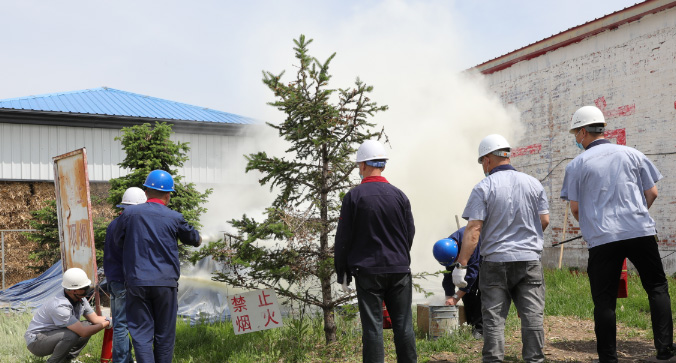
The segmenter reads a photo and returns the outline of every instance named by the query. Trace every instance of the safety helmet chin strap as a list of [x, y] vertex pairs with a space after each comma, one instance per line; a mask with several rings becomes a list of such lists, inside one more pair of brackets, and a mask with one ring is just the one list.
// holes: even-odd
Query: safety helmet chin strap
[[378, 168], [382, 168], [385, 167], [386, 163], [386, 161], [374, 161], [368, 160], [370, 161], [365, 161], [365, 164], [370, 166]]

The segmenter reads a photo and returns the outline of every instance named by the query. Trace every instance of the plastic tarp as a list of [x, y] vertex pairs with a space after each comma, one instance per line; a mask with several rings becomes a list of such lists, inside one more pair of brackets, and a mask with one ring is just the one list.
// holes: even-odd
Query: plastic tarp
[[[203, 322], [223, 321], [228, 320], [230, 316], [227, 304], [227, 297], [229, 290], [225, 284], [211, 281], [211, 273], [217, 267], [209, 258], [201, 261], [195, 266], [183, 266], [186, 273], [182, 275], [179, 281], [178, 296], [178, 315], [190, 321], [191, 325]], [[9, 288], [0, 291], [0, 309], [9, 309], [17, 311], [29, 311], [38, 307], [61, 290], [62, 272], [62, 263], [59, 261], [38, 277], [20, 282]]]
[[38, 277], [20, 282], [4, 290], [0, 290], [0, 309], [9, 309], [17, 311], [23, 311], [35, 309], [43, 304], [48, 299], [52, 297], [62, 289], [61, 282], [63, 273], [61, 260], [59, 261]]

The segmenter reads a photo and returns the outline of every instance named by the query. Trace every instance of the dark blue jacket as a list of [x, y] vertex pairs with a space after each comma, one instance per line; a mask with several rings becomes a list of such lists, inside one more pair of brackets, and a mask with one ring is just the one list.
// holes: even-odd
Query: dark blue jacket
[[127, 286], [160, 286], [177, 287], [177, 282], [180, 276], [180, 268], [177, 238], [185, 244], [199, 246], [200, 242], [199, 232], [187, 223], [181, 213], [174, 211], [159, 203], [147, 202], [142, 204], [127, 207], [118, 220], [113, 239], [114, 244], [123, 251], [123, 257], [124, 275]]
[[371, 274], [402, 273], [410, 273], [410, 252], [415, 232], [414, 223], [409, 200], [403, 192], [390, 184], [382, 177], [368, 177], [363, 180], [361, 184], [350, 191], [343, 198], [340, 217], [335, 239], [334, 261], [339, 283], [343, 283], [343, 274], [347, 272], [349, 284], [352, 276], [362, 273]]
[[[480, 239], [475, 249], [468, 262], [468, 266], [465, 278], [468, 286], [458, 289], [467, 293], [471, 291], [476, 291], [478, 288], [478, 282], [480, 262], [481, 258], [480, 253], [481, 239]], [[446, 296], [452, 296], [456, 290], [452, 280], [452, 272], [455, 267], [446, 267], [446, 270], [451, 272], [445, 274], [442, 283]], [[462, 245], [462, 240], [464, 235], [465, 227], [461, 227], [461, 228], [449, 236], [449, 238], [456, 240], [458, 244], [458, 248], [460, 252]]]
[[113, 281], [124, 282], [124, 278], [122, 260], [123, 262], [122, 250], [113, 245], [113, 235], [119, 218], [115, 218], [107, 227], [104, 245], [104, 256], [103, 254], [104, 271], [107, 281]]

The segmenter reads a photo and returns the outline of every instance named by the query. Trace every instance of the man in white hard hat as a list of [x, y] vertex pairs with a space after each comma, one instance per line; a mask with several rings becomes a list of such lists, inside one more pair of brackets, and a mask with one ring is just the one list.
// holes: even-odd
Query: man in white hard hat
[[391, 319], [398, 362], [417, 362], [417, 355], [412, 320], [412, 280], [410, 266], [411, 261], [410, 252], [415, 231], [414, 223], [409, 200], [403, 192], [390, 184], [381, 174], [388, 159], [383, 144], [374, 140], [367, 140], [358, 148], [356, 160], [362, 180], [361, 184], [351, 190], [344, 196], [335, 241], [335, 265], [338, 283], [343, 284], [344, 291], [349, 292], [348, 285], [354, 276], [362, 326], [363, 362], [384, 363], [383, 324], [383, 300]]
[[[110, 293], [111, 314], [114, 322], [113, 327], [113, 338], [112, 361], [118, 363], [127, 363], [132, 362], [131, 343], [129, 336], [125, 306], [126, 302], [126, 293], [123, 269], [123, 260], [122, 251], [114, 246], [113, 241], [113, 235], [119, 218], [115, 218], [107, 227], [106, 236], [104, 246], [104, 271]], [[137, 187], [130, 187], [124, 193], [122, 199], [121, 204], [116, 206], [123, 209], [129, 206], [145, 203], [147, 199], [145, 192], [141, 189]]]
[[456, 286], [463, 287], [467, 285], [465, 277], [469, 260], [475, 250], [481, 235], [480, 253], [483, 260], [479, 274], [484, 330], [484, 342], [482, 354], [484, 362], [501, 362], [504, 358], [504, 326], [512, 300], [521, 318], [522, 350], [523, 359], [527, 362], [544, 362], [544, 331], [543, 327], [545, 288], [541, 259], [544, 238], [543, 233], [549, 223], [548, 201], [543, 187], [537, 179], [516, 170], [510, 163], [511, 148], [506, 139], [500, 135], [494, 134], [486, 137], [480, 143], [478, 157], [486, 177], [474, 187], [462, 215], [464, 219], [468, 220], [458, 261], [460, 265], [453, 271], [453, 281]]
[[579, 223], [581, 232], [589, 248], [588, 264], [587, 268], [594, 308], [595, 332], [597, 340], [597, 351], [600, 362], [617, 362], [616, 343], [616, 323], [615, 308], [620, 275], [625, 258], [629, 259], [637, 269], [643, 286], [648, 295], [657, 360], [666, 360], [674, 356], [673, 335], [673, 323], [668, 285], [658, 249], [656, 226], [648, 211], [658, 195], [656, 183], [663, 177], [650, 159], [634, 148], [613, 144], [604, 138], [605, 119], [602, 111], [593, 106], [584, 106], [576, 111], [572, 118], [570, 133], [574, 135], [576, 145], [584, 151], [567, 165], [560, 197], [569, 201], [572, 214]]
[[[36, 310], [24, 336], [29, 351], [33, 354], [40, 357], [51, 355], [46, 362], [51, 363], [68, 362], [75, 359], [86, 345], [90, 337], [102, 330], [111, 326], [111, 319], [98, 316], [88, 303], [86, 297], [91, 288], [91, 281], [83, 270], [78, 268], [70, 268], [63, 275], [62, 285], [64, 289]], [[79, 321], [83, 315], [88, 321]]]

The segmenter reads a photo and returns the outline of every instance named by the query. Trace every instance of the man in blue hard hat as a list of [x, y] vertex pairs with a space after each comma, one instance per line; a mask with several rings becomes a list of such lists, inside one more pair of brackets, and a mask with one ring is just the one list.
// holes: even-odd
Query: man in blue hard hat
[[132, 339], [136, 360], [140, 363], [159, 363], [172, 362], [178, 306], [177, 291], [180, 268], [177, 239], [186, 244], [198, 247], [201, 243], [200, 233], [187, 223], [182, 214], [167, 208], [174, 185], [173, 177], [167, 172], [162, 170], [153, 170], [147, 177], [145, 182], [147, 202], [139, 205], [128, 206], [119, 218], [118, 224], [114, 232], [113, 243], [123, 251], [124, 276], [126, 285], [126, 307], [128, 326]]
[[[442, 286], [445, 292], [446, 298], [445, 305], [456, 306], [461, 299], [464, 305], [465, 315], [467, 322], [472, 328], [472, 336], [476, 339], [483, 339], [483, 327], [481, 298], [481, 294], [479, 288], [479, 273], [481, 256], [479, 252], [480, 250], [481, 241], [479, 241], [475, 250], [467, 263], [467, 270], [465, 278], [467, 286], [456, 288], [452, 278], [452, 273], [456, 267], [454, 263], [457, 259], [457, 254], [451, 263], [442, 263], [448, 272], [443, 275]], [[466, 227], [462, 227], [448, 237], [456, 242], [458, 251], [461, 249], [464, 232]]]
[[[104, 248], [104, 270], [110, 295], [111, 314], [113, 318], [113, 338], [112, 361], [118, 363], [129, 363], [133, 361], [132, 357], [126, 313], [126, 291], [123, 270], [123, 258], [122, 251], [113, 245], [113, 237], [119, 218], [115, 218], [107, 227]], [[141, 189], [137, 187], [130, 187], [124, 192], [119, 208], [125, 208], [131, 205], [136, 205], [147, 202], [147, 198], [145, 192]]]

